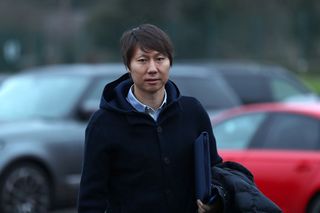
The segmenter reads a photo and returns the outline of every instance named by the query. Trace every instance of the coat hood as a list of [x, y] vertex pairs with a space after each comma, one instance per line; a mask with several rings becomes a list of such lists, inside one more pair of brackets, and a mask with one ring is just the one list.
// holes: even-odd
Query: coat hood
[[[103, 91], [102, 98], [101, 96], [100, 108], [102, 109], [113, 110], [121, 112], [127, 112], [136, 111], [126, 99], [128, 92], [130, 88], [133, 84], [133, 82], [128, 72], [116, 80], [106, 85]], [[178, 88], [172, 81], [168, 80], [168, 81], [165, 86], [165, 87], [167, 94], [167, 106], [174, 102], [178, 101], [178, 100], [181, 96], [180, 92]]]

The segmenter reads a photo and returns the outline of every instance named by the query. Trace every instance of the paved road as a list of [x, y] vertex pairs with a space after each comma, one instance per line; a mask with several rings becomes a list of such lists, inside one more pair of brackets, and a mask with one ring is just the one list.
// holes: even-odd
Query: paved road
[[60, 209], [62, 210], [51, 211], [50, 213], [77, 213], [75, 209]]

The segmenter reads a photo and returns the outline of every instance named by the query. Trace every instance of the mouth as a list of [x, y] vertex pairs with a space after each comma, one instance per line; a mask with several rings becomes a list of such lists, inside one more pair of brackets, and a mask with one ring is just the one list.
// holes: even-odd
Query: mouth
[[160, 80], [158, 79], [146, 79], [145, 81], [150, 84], [153, 84], [158, 82]]

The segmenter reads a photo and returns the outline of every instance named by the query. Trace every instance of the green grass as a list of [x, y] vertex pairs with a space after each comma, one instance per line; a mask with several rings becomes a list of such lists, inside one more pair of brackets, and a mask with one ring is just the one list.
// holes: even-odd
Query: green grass
[[310, 88], [319, 94], [320, 94], [320, 75], [301, 75], [299, 76], [302, 81]]

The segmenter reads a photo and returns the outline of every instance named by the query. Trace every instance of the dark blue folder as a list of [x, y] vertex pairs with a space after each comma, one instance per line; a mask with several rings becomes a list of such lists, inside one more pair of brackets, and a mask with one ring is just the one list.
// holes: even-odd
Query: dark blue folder
[[211, 161], [210, 156], [209, 137], [207, 132], [202, 132], [198, 138], [196, 138], [194, 146], [194, 152], [195, 174], [195, 179], [196, 195], [196, 199], [200, 199], [201, 201], [205, 203], [209, 201], [212, 197], [211, 190]]

